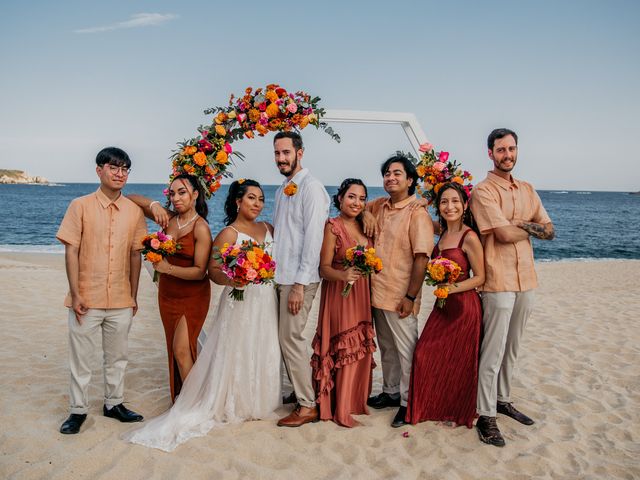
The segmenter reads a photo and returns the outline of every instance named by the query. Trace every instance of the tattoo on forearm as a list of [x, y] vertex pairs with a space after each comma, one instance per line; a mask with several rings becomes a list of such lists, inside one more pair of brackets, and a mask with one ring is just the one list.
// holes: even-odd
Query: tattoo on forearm
[[546, 240], [550, 240], [554, 238], [555, 234], [554, 230], [552, 227], [548, 229], [544, 225], [536, 223], [529, 222], [525, 222], [519, 226], [532, 236], [541, 239]]

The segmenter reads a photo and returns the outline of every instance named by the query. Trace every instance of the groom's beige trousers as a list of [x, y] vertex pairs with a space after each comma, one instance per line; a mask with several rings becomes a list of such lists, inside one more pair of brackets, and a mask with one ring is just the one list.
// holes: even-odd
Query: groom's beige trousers
[[70, 414], [87, 414], [89, 405], [88, 396], [88, 389], [91, 378], [92, 369], [95, 365], [100, 349], [99, 336], [102, 340], [104, 388], [104, 404], [109, 407], [117, 405], [123, 402], [125, 370], [128, 362], [128, 336], [132, 321], [133, 308], [122, 308], [118, 309], [89, 309], [86, 315], [82, 316], [82, 324], [78, 323], [74, 311], [69, 308], [69, 361], [71, 382], [70, 387]]
[[279, 340], [286, 369], [296, 395], [298, 403], [302, 406], [311, 408], [315, 406], [315, 393], [312, 381], [312, 370], [310, 362], [312, 354], [310, 340], [304, 337], [303, 333], [308, 323], [310, 310], [318, 288], [319, 283], [312, 283], [304, 287], [304, 295], [303, 304], [298, 314], [292, 315], [288, 308], [288, 297], [293, 285], [279, 285], [277, 289], [279, 302]]
[[535, 298], [534, 289], [522, 292], [482, 292], [483, 314], [483, 337], [480, 353], [478, 380], [477, 411], [479, 415], [495, 417], [496, 413], [497, 401], [510, 402], [511, 382], [521, 340], [526, 323], [532, 312]]

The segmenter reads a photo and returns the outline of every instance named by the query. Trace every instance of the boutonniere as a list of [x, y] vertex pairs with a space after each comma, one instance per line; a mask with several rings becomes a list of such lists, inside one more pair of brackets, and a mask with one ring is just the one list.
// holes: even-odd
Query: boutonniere
[[293, 196], [297, 193], [298, 189], [298, 188], [297, 184], [293, 182], [289, 182], [285, 187], [284, 190], [284, 194], [289, 197]]

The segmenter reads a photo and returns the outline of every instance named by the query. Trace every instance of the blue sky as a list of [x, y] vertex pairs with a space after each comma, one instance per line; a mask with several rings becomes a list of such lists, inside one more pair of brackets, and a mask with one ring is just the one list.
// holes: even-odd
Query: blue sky
[[[639, 190], [638, 153], [640, 98], [640, 6], [636, 1], [586, 1], [550, 2], [325, 1], [321, 2], [166, 2], [2, 1], [0, 11], [0, 168], [16, 168], [57, 181], [96, 181], [92, 162], [102, 146], [117, 145], [128, 151], [134, 162], [130, 182], [165, 182], [169, 171], [169, 157], [177, 141], [195, 135], [196, 126], [207, 122], [202, 109], [227, 103], [229, 94], [275, 82], [292, 91], [301, 89], [322, 97], [325, 108], [413, 112], [436, 149], [447, 150], [479, 179], [491, 166], [486, 154], [486, 135], [494, 127], [507, 126], [520, 133], [520, 158], [514, 174], [541, 189], [609, 190]], [[339, 146], [321, 132], [304, 129], [306, 152], [304, 163], [326, 184], [338, 184], [344, 177], [359, 176], [372, 185], [380, 185], [378, 166], [390, 153], [410, 147], [399, 126], [340, 125], [335, 125], [344, 140]], [[233, 170], [240, 177], [251, 177], [268, 184], [282, 182], [272, 160], [271, 137], [234, 144], [248, 159]]]

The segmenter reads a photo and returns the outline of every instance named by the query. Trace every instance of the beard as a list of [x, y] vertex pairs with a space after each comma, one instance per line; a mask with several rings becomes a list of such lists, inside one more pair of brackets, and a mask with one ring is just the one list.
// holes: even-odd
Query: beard
[[281, 174], [282, 175], [286, 177], [290, 176], [291, 173], [296, 170], [297, 166], [298, 166], [298, 162], [297, 158], [295, 158], [290, 166], [283, 166], [282, 169], [279, 165], [278, 167]]

